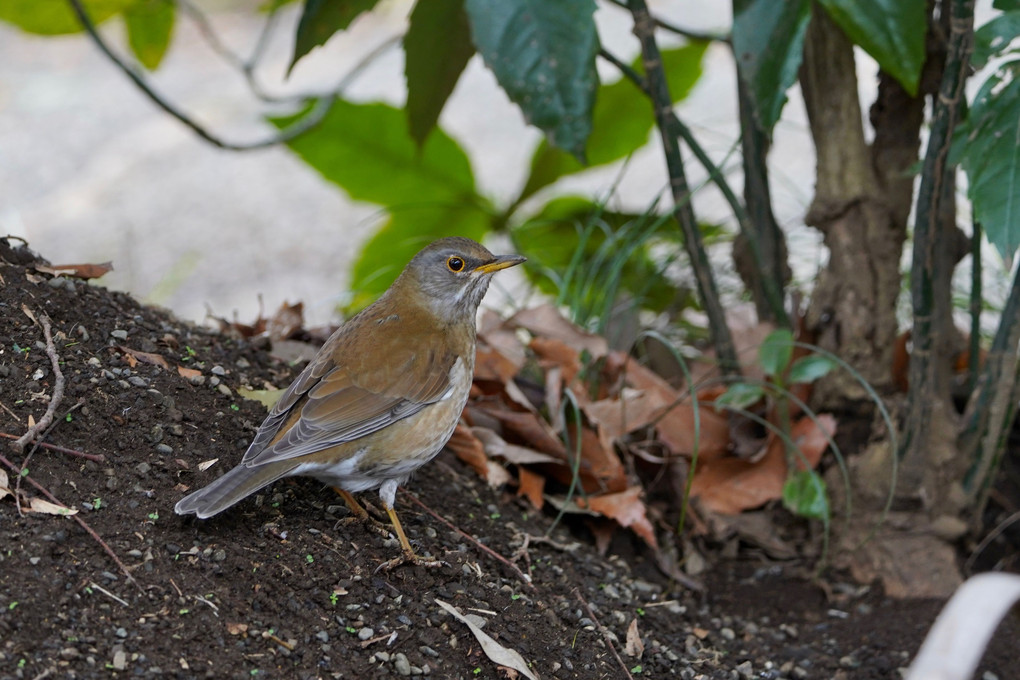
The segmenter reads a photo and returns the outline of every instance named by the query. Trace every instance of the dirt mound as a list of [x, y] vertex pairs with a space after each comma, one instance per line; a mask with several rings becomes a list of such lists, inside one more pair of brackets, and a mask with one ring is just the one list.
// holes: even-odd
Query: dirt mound
[[[87, 282], [40, 272], [34, 254], [0, 239], [0, 430], [16, 437], [44, 416], [58, 382], [41, 326], [48, 319], [64, 390], [44, 443], [61, 448], [30, 447], [20, 454], [3, 445], [5, 484], [19, 499], [0, 490], [0, 677], [115, 677], [119, 676], [361, 678], [419, 675], [447, 678], [526, 677], [499, 670], [466, 624], [436, 602], [450, 603], [502, 646], [516, 650], [539, 678], [685, 677], [889, 678], [909, 662], [941, 603], [892, 601], [871, 590], [846, 588], [835, 602], [779, 565], [724, 564], [707, 579], [705, 594], [671, 590], [628, 537], [621, 535], [612, 548], [628, 557], [599, 558], [581, 526], [560, 525], [546, 538], [553, 516], [532, 512], [510, 494], [488, 488], [446, 451], [415, 478], [396, 504], [413, 544], [450, 565], [434, 569], [408, 567], [377, 575], [376, 566], [399, 553], [397, 541], [337, 523], [348, 511], [333, 493], [310, 479], [281, 482], [211, 521], [177, 517], [171, 507], [189, 489], [206, 484], [238, 460], [266, 411], [260, 404], [239, 397], [239, 388], [285, 387], [298, 369], [272, 357], [267, 342], [234, 339], [177, 320], [167, 313]], [[1003, 630], [985, 664], [1001, 678], [1018, 677]]]

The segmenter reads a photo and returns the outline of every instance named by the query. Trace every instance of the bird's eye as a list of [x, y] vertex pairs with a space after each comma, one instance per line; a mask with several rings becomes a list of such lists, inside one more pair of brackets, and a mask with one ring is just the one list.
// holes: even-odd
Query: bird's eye
[[462, 258], [455, 256], [450, 256], [447, 261], [447, 265], [450, 270], [454, 272], [458, 272], [462, 271], [465, 265], [464, 261]]

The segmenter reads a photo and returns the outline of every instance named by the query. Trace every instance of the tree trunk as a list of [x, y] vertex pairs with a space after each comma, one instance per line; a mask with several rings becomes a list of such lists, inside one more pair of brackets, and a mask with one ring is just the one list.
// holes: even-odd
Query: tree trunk
[[[900, 257], [906, 234], [906, 221], [911, 199], [912, 182], [899, 179], [916, 156], [919, 115], [903, 122], [905, 130], [886, 130], [895, 140], [874, 150], [865, 142], [852, 44], [825, 12], [815, 5], [805, 41], [805, 53], [800, 79], [817, 155], [817, 180], [815, 196], [804, 222], [821, 230], [830, 253], [828, 265], [819, 276], [806, 317], [806, 327], [820, 346], [839, 355], [858, 371], [880, 394], [891, 387], [892, 350], [897, 333], [895, 310], [900, 288]], [[819, 405], [826, 408], [867, 408], [868, 396], [853, 377], [839, 371], [819, 384], [814, 395]]]

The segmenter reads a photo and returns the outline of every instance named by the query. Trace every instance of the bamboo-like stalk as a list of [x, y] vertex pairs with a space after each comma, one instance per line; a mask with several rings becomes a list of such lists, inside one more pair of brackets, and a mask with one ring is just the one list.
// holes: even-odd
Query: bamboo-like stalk
[[934, 329], [935, 304], [934, 285], [938, 274], [936, 248], [946, 246], [938, 240], [939, 209], [944, 187], [953, 169], [947, 162], [954, 129], [963, 111], [964, 90], [973, 38], [974, 0], [952, 0], [950, 8], [951, 16], [947, 55], [939, 91], [935, 100], [933, 117], [917, 200], [911, 278], [913, 317], [912, 339], [913, 343], [909, 373], [908, 413], [900, 455], [905, 459], [924, 460], [929, 450], [928, 435], [931, 431], [932, 405], [936, 398], [936, 366]]
[[676, 136], [670, 133], [670, 118], [672, 111], [672, 101], [664, 74], [659, 50], [654, 36], [655, 24], [644, 0], [628, 0], [628, 5], [634, 20], [634, 32], [641, 44], [643, 61], [656, 122], [664, 148], [671, 189], [675, 204], [674, 213], [683, 233], [685, 246], [694, 272], [700, 298], [708, 318], [711, 336], [719, 359], [721, 372], [725, 375], [739, 374], [739, 367], [734, 344], [727, 324], [714, 277], [702, 240], [690, 199], [690, 192]]

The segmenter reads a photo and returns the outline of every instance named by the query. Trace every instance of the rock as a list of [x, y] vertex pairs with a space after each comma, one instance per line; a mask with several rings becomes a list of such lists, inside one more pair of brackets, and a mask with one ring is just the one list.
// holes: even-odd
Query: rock
[[110, 332], [111, 337], [120, 340], [127, 340], [128, 336], [127, 330], [117, 329]]
[[122, 649], [118, 649], [114, 652], [112, 664], [114, 670], [121, 671], [125, 670], [127, 666], [127, 653]]
[[145, 378], [138, 376], [132, 376], [128, 378], [128, 381], [132, 386], [145, 388], [148, 387], [149, 382]]
[[754, 676], [752, 663], [748, 660], [743, 662], [737, 666], [735, 670], [739, 677], [745, 680], [749, 680]]
[[166, 455], [170, 455], [174, 453], [173, 448], [168, 445], [160, 443], [156, 447], [156, 452]]
[[223, 367], [218, 365], [214, 365], [210, 370], [211, 374], [218, 376], [222, 376], [226, 375], [226, 371]]
[[360, 641], [364, 641], [368, 640], [374, 636], [374, 629], [368, 627], [364, 627], [359, 630], [357, 635]]
[[397, 652], [394, 656], [394, 667], [398, 674], [402, 676], [410, 676], [411, 672], [411, 666], [406, 656], [402, 653]]

